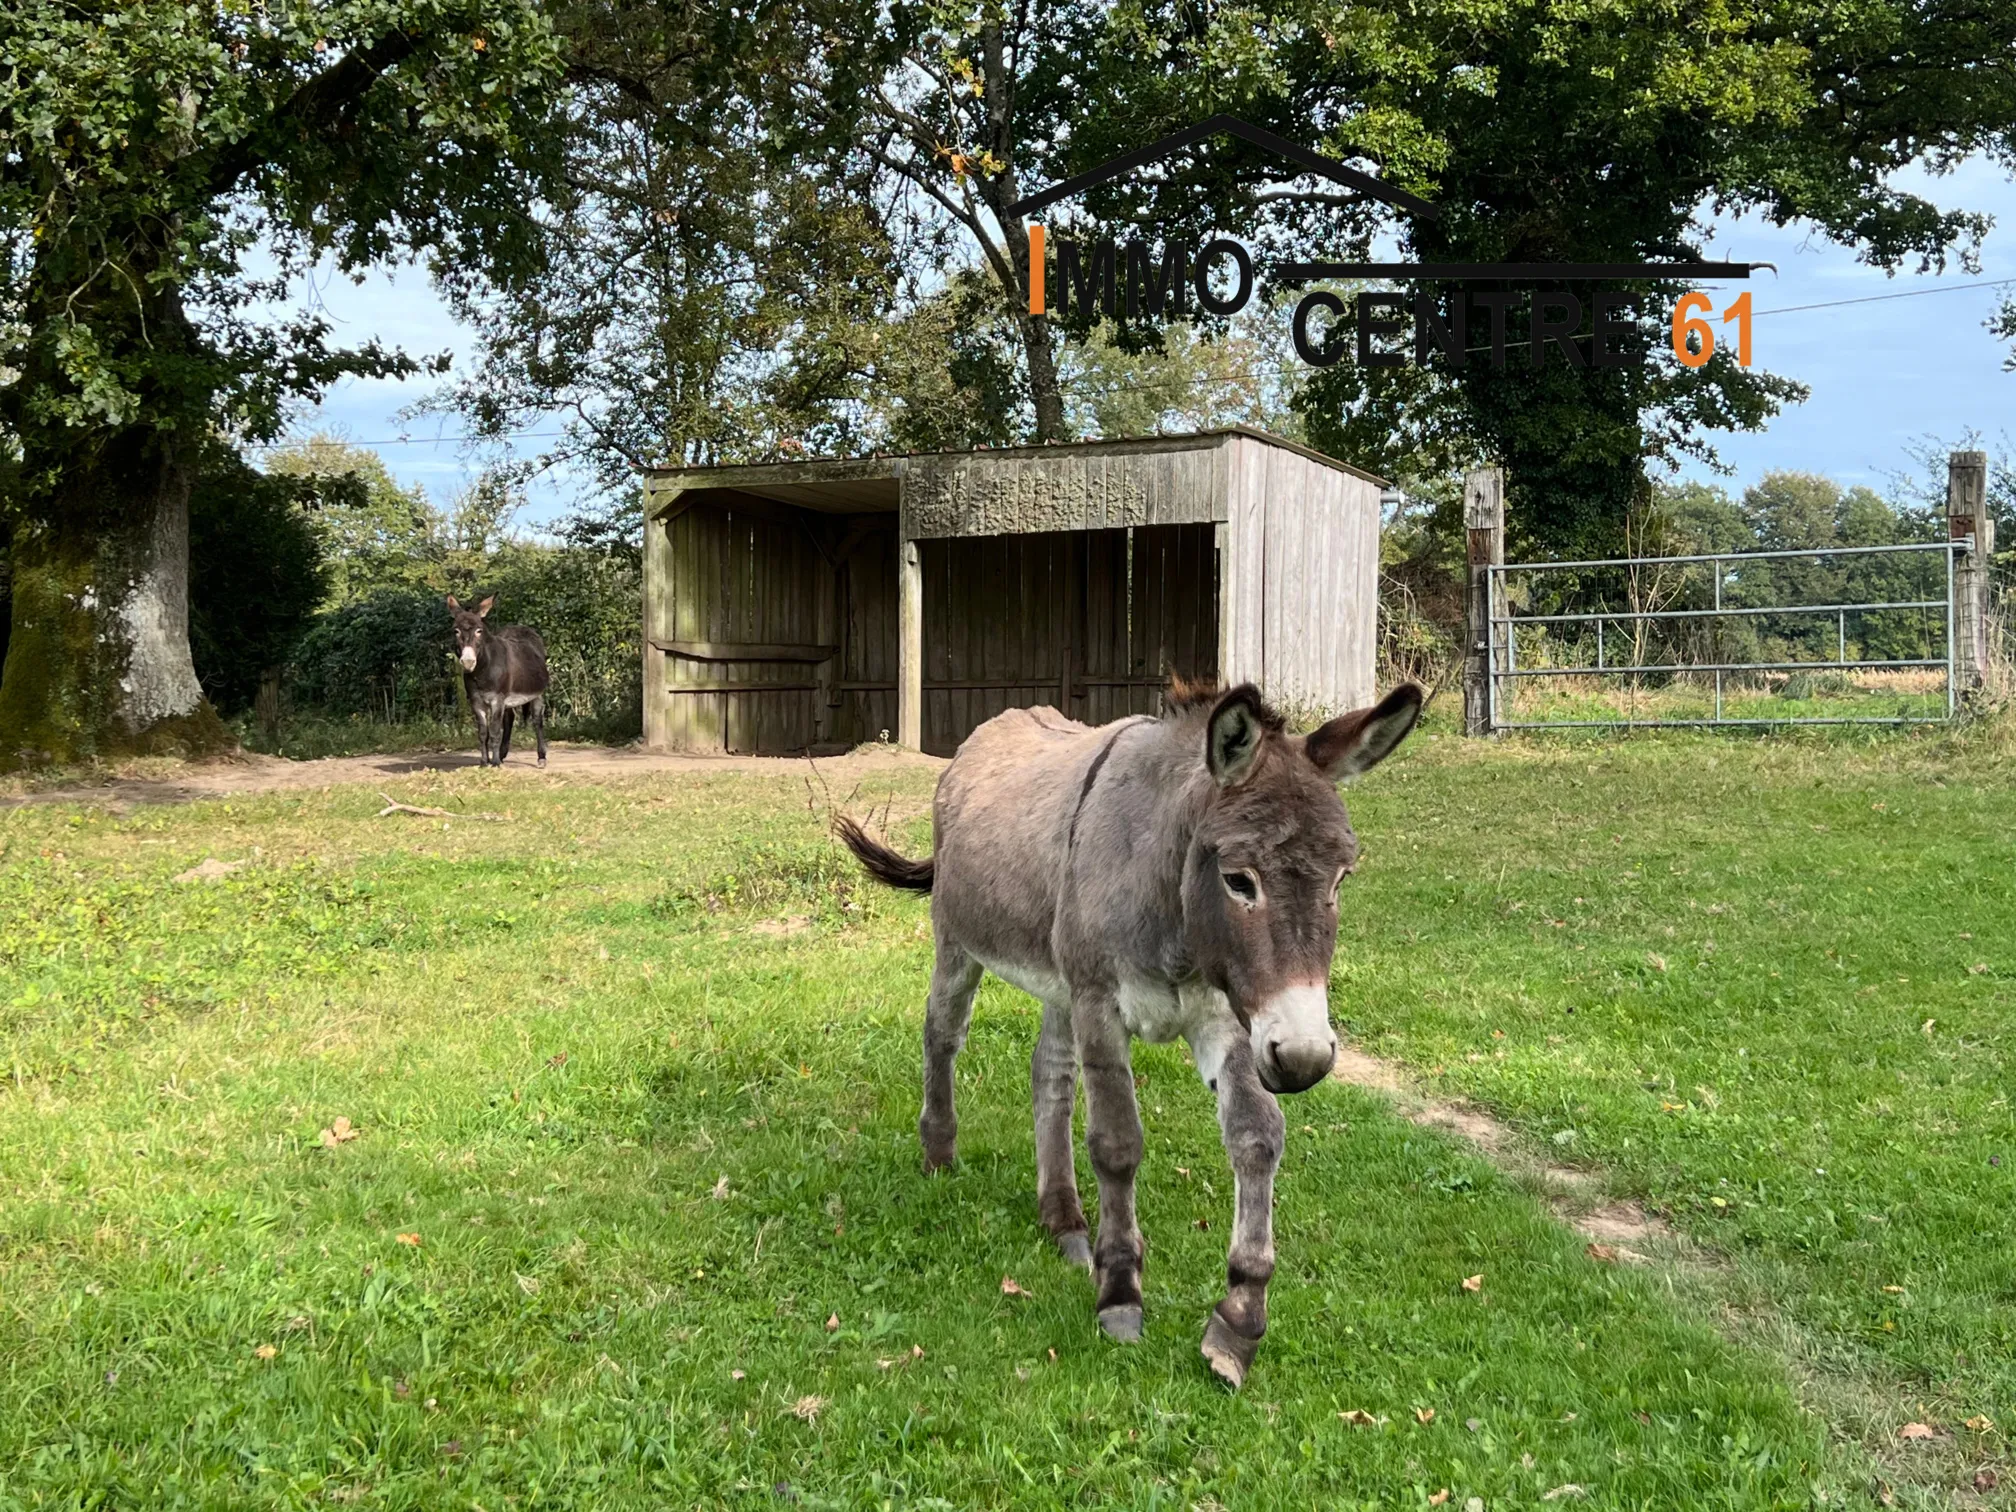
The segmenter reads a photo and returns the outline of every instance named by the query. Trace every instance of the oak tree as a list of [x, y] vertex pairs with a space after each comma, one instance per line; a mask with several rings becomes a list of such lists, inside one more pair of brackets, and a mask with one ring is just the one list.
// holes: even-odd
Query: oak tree
[[316, 395], [339, 376], [411, 373], [417, 360], [374, 342], [346, 350], [313, 310], [279, 315], [300, 275], [321, 259], [349, 272], [397, 256], [500, 268], [522, 253], [563, 59], [548, 22], [532, 0], [103, 0], [13, 0], [0, 34], [0, 446], [19, 466], [4, 502], [11, 538], [12, 625], [0, 687], [0, 767], [218, 744], [224, 733], [192, 670], [188, 632], [188, 500], [193, 462], [212, 437], [271, 438], [289, 401]]

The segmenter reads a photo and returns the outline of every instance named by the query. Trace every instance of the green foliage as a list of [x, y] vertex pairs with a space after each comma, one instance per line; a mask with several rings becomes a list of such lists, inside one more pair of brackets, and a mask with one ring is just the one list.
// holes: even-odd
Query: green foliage
[[327, 590], [328, 578], [322, 540], [290, 479], [256, 472], [235, 455], [219, 447], [210, 451], [192, 489], [190, 508], [190, 640], [196, 670], [212, 707], [229, 716], [252, 705], [263, 677], [282, 668]]
[[143, 583], [176, 601], [188, 587], [184, 500], [207, 436], [270, 439], [291, 400], [314, 397], [344, 375], [410, 375], [429, 365], [374, 342], [345, 350], [322, 314], [293, 302], [303, 274], [322, 262], [353, 274], [395, 255], [446, 258], [501, 274], [523, 257], [561, 61], [542, 7], [530, 0], [231, 0], [207, 6], [145, 0], [82, 7], [67, 0], [19, 0], [7, 8], [0, 105], [0, 454], [20, 462], [21, 480], [0, 503], [48, 534], [25, 558], [15, 549], [17, 589], [31, 570], [45, 580], [15, 594], [14, 633], [0, 700], [11, 760], [88, 761], [125, 749], [215, 746], [224, 729], [199, 694], [185, 637], [126, 634]]
[[1108, 438], [1197, 432], [1232, 424], [1252, 425], [1291, 439], [1301, 440], [1302, 418], [1294, 404], [1306, 372], [1296, 364], [1288, 332], [1289, 305], [1278, 301], [1260, 302], [1229, 322], [1170, 321], [1155, 332], [1107, 319], [1065, 345], [1059, 356], [1067, 419], [1074, 435]]
[[483, 358], [441, 403], [461, 410], [475, 434], [503, 434], [563, 416], [564, 436], [544, 452], [543, 465], [570, 464], [592, 481], [587, 537], [605, 543], [631, 542], [636, 469], [665, 462], [726, 463], [867, 449], [861, 411], [874, 382], [881, 320], [891, 312], [904, 270], [860, 157], [794, 120], [786, 98], [793, 82], [818, 69], [847, 97], [852, 40], [865, 23], [857, 8], [815, 1], [743, 10], [565, 6], [553, 13], [569, 47], [575, 85], [556, 144], [561, 170], [546, 187], [533, 260], [499, 280], [479, 265], [441, 265], [437, 278], [458, 312], [482, 337]]
[[876, 380], [867, 393], [883, 442], [891, 451], [918, 452], [1016, 444], [1026, 438], [1022, 421], [1027, 401], [1027, 387], [1015, 330], [1001, 312], [998, 297], [978, 276], [964, 275], [916, 305], [888, 328]]
[[[1439, 219], [1406, 219], [1362, 198], [1269, 185], [1281, 175], [1243, 147], [1201, 149], [1189, 167], [1088, 192], [1085, 204], [1106, 230], [1152, 225], [1173, 234], [1208, 221], [1307, 257], [1366, 256], [1383, 233], [1420, 260], [1677, 260], [1698, 254], [1704, 209], [1751, 209], [1779, 222], [1803, 217], [1884, 267], [1965, 256], [1987, 223], [1894, 187], [1894, 171], [1910, 162], [1947, 163], [1973, 150], [2016, 161], [2016, 76], [1977, 64], [2016, 45], [2016, 11], [1955, 0], [1881, 0], [1846, 11], [1823, 0], [1696, 7], [1621, 0], [1593, 11], [1501, 0], [1298, 0], [1288, 6], [1195, 8], [1170, 2], [1120, 9], [1073, 68], [1084, 112], [1069, 134], [1072, 169], [1223, 109], [1340, 156], [1377, 164], [1384, 178], [1443, 206]], [[1660, 307], [1678, 290], [1648, 287], [1645, 369], [1527, 368], [1523, 347], [1503, 374], [1474, 359], [1460, 374], [1332, 367], [1302, 391], [1311, 441], [1400, 476], [1491, 458], [1508, 465], [1512, 519], [1528, 550], [1555, 557], [1609, 555], [1649, 498], [1643, 462], [1704, 454], [1716, 429], [1755, 429], [1803, 389], [1719, 355], [1699, 371], [1672, 359]]]
[[430, 587], [446, 549], [446, 523], [420, 490], [400, 487], [376, 452], [318, 433], [273, 449], [263, 464], [267, 474], [293, 481], [302, 492], [329, 565], [327, 601], [341, 606], [384, 586]]
[[[60, 0], [24, 0], [10, 10], [9, 66], [0, 76], [0, 134], [11, 146], [0, 188], [1, 365], [19, 374], [0, 390], [0, 429], [23, 446], [29, 509], [56, 507], [60, 480], [96, 438], [128, 428], [189, 436], [224, 418], [253, 434], [271, 433], [288, 396], [315, 393], [340, 374], [412, 372], [412, 361], [373, 345], [349, 352], [330, 347], [328, 322], [310, 314], [274, 321], [255, 313], [254, 302], [281, 295], [301, 262], [327, 253], [349, 272], [399, 251], [440, 253], [501, 268], [518, 249], [535, 143], [559, 62], [541, 11], [518, 0], [382, 0], [209, 9], [145, 0], [87, 13]], [[248, 277], [244, 255], [258, 242], [280, 257], [277, 279]]]
[[292, 677], [294, 701], [337, 716], [365, 715], [385, 720], [438, 718], [454, 709], [459, 673], [451, 658], [451, 620], [442, 595], [423, 588], [381, 587], [319, 616], [295, 649]]
[[463, 699], [462, 675], [452, 656], [451, 622], [444, 599], [450, 591], [468, 601], [495, 593], [494, 623], [530, 625], [546, 641], [551, 682], [547, 704], [558, 733], [599, 740], [631, 739], [641, 730], [641, 581], [636, 567], [621, 558], [582, 549], [513, 544], [485, 555], [463, 555], [433, 568], [428, 586], [379, 585], [320, 614], [296, 647], [290, 686], [296, 709], [344, 719], [431, 723], [458, 718]]

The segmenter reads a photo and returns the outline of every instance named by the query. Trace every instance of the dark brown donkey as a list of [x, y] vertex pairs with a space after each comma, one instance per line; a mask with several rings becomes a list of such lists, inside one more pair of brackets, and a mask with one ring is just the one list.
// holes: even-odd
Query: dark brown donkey
[[[1411, 684], [1300, 737], [1247, 684], [1227, 692], [1175, 688], [1168, 712], [1090, 729], [1047, 708], [1008, 711], [977, 728], [942, 775], [934, 800], [935, 855], [908, 861], [842, 819], [839, 832], [868, 870], [886, 884], [931, 892], [936, 958], [925, 1018], [922, 1139], [927, 1170], [950, 1163], [955, 1153], [954, 1068], [983, 968], [1038, 998], [1045, 1007], [1032, 1067], [1039, 1214], [1067, 1259], [1094, 1269], [1099, 1323], [1116, 1340], [1141, 1336], [1143, 1239], [1136, 1222], [1134, 1184], [1144, 1145], [1129, 1057], [1130, 1038], [1188, 1041], [1198, 1073], [1215, 1093], [1236, 1192], [1226, 1294], [1207, 1323], [1202, 1349], [1213, 1370], [1235, 1387], [1242, 1384], [1266, 1325], [1266, 1288], [1273, 1272], [1272, 1187], [1286, 1128], [1275, 1094], [1307, 1091], [1331, 1071], [1337, 1044], [1327, 1007], [1340, 884], [1355, 867], [1359, 848], [1335, 785], [1384, 759], [1415, 725], [1423, 694]], [[1085, 1077], [1087, 1146], [1100, 1189], [1096, 1249], [1077, 1192], [1071, 1146], [1077, 1067]]]
[[494, 595], [482, 599], [473, 610], [465, 609], [452, 594], [446, 601], [453, 617], [466, 693], [479, 737], [482, 764], [502, 765], [508, 754], [515, 713], [522, 707], [535, 732], [538, 766], [546, 765], [545, 698], [549, 680], [545, 645], [538, 632], [523, 626], [488, 627], [485, 618], [496, 600]]

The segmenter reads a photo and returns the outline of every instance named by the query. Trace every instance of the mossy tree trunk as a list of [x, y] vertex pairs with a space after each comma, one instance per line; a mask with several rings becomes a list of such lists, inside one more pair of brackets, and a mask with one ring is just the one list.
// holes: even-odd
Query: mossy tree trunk
[[136, 427], [58, 461], [54, 507], [14, 526], [11, 544], [12, 627], [0, 680], [0, 769], [94, 761], [129, 754], [199, 754], [225, 746], [229, 736], [202, 693], [192, 665], [188, 628], [190, 462], [176, 433]]

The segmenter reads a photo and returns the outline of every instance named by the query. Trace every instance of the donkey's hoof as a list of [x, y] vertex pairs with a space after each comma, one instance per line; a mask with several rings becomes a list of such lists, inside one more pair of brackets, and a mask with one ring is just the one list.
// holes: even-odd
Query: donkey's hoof
[[1215, 1375], [1234, 1391], [1240, 1389], [1256, 1353], [1259, 1340], [1247, 1338], [1233, 1330], [1215, 1311], [1207, 1325], [1201, 1348], [1201, 1352]]
[[1118, 1342], [1128, 1343], [1137, 1342], [1142, 1338], [1143, 1329], [1141, 1305], [1127, 1304], [1102, 1309], [1098, 1314], [1099, 1325], [1107, 1336]]
[[1055, 1242], [1062, 1258], [1069, 1264], [1090, 1272], [1094, 1266], [1088, 1233], [1083, 1230], [1076, 1230], [1056, 1236]]

